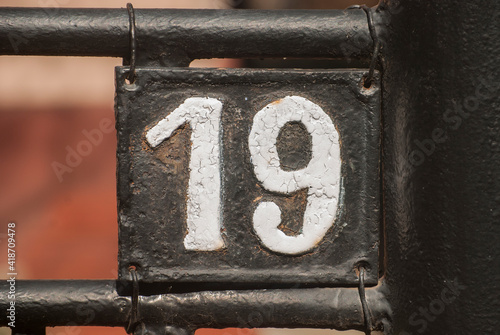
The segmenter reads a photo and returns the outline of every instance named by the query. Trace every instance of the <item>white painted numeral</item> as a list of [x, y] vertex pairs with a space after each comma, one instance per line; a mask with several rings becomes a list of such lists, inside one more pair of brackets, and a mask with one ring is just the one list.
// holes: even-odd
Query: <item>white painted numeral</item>
[[[261, 202], [254, 211], [253, 222], [254, 229], [264, 246], [275, 252], [294, 255], [309, 251], [321, 241], [334, 222], [339, 200], [341, 173], [341, 166], [339, 136], [331, 119], [319, 106], [304, 98], [296, 96], [288, 96], [265, 107], [255, 115], [249, 138], [249, 147], [255, 174], [264, 187], [269, 191], [288, 194], [308, 187], [308, 196], [302, 232], [295, 236], [287, 236], [278, 227], [281, 223], [281, 209], [273, 202]], [[155, 147], [172, 135], [174, 131], [188, 122], [192, 128], [191, 143], [192, 141], [187, 208], [187, 226], [188, 232], [184, 240], [184, 245], [187, 250], [206, 251], [218, 250], [225, 246], [221, 234], [222, 219], [221, 196], [221, 118], [222, 104], [219, 100], [211, 98], [189, 98], [181, 105], [146, 133], [146, 138], [151, 146]], [[278, 135], [283, 126], [290, 122], [301, 122], [312, 137], [312, 158], [305, 168], [294, 171], [284, 171], [281, 167], [276, 145]]]
[[[281, 212], [278, 206], [273, 202], [261, 202], [256, 208], [253, 218], [253, 226], [256, 233], [264, 245], [271, 250], [279, 253], [296, 255], [309, 251], [322, 240], [329, 228], [333, 225], [338, 205], [339, 198], [341, 174], [341, 166], [339, 136], [331, 119], [319, 106], [304, 98], [297, 96], [288, 96], [265, 107], [255, 115], [249, 139], [249, 145], [254, 172], [261, 183], [267, 190], [284, 194], [288, 194], [308, 187], [308, 196], [302, 232], [295, 236], [287, 236], [278, 227], [281, 222]], [[284, 171], [281, 167], [276, 145], [278, 135], [282, 127], [289, 122], [301, 122], [306, 128], [312, 138], [312, 158], [305, 168], [294, 171]]]
[[188, 232], [184, 240], [184, 245], [187, 250], [208, 251], [217, 250], [224, 247], [224, 242], [221, 235], [221, 215], [222, 211], [221, 204], [221, 151], [220, 147], [222, 130], [220, 126], [222, 104], [218, 99], [197, 97], [188, 99], [165, 118], [147, 132], [146, 139], [152, 147], [156, 147], [163, 141], [171, 136], [174, 131], [188, 122], [192, 130], [191, 140], [192, 144], [189, 167], [190, 171], [188, 189], [187, 212], [187, 228]]

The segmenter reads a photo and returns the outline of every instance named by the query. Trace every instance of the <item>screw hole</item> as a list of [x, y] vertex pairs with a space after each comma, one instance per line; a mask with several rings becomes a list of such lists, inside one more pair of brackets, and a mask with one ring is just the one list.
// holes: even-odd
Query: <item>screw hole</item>
[[135, 77], [133, 78], [129, 78], [127, 75], [123, 80], [123, 88], [128, 91], [135, 91], [139, 89], [138, 85], [137, 87], [137, 82]]
[[354, 264], [354, 270], [359, 277], [360, 268], [364, 268], [366, 272], [370, 271], [371, 267], [369, 263], [365, 261], [359, 261]]
[[362, 80], [362, 86], [366, 89], [370, 89], [372, 86], [373, 82], [373, 78], [369, 79], [365, 76], [364, 76]]

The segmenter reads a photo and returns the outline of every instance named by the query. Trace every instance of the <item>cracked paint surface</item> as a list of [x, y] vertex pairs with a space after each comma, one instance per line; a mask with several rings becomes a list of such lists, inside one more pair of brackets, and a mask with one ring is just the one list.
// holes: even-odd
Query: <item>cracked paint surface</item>
[[[380, 98], [378, 78], [368, 94], [359, 84], [367, 70], [322, 70], [174, 69], [138, 69], [137, 85], [141, 90], [129, 91], [124, 86], [128, 68], [117, 69], [117, 89], [118, 163], [117, 170], [119, 213], [120, 280], [130, 280], [129, 265], [140, 268], [142, 281], [146, 283], [211, 283], [221, 289], [234, 282], [236, 288], [247, 289], [269, 285], [354, 286], [360, 281], [352, 267], [362, 261], [369, 265], [366, 280], [367, 286], [378, 283], [380, 227]], [[333, 222], [321, 239], [321, 233], [310, 235], [304, 215], [309, 204], [309, 212], [324, 213], [329, 205], [335, 207], [328, 197], [328, 186], [323, 190], [309, 183], [300, 185], [296, 171], [313, 166], [313, 136], [302, 120], [288, 122], [279, 130], [276, 143], [280, 167], [295, 176], [298, 181], [282, 180], [286, 185], [281, 192], [272, 191], [257, 178], [249, 144], [249, 137], [256, 113], [275, 100], [274, 109], [287, 104], [288, 97], [296, 96], [293, 109], [307, 109], [304, 97], [321, 107], [331, 120], [338, 133], [342, 160], [340, 190], [335, 216], [327, 213], [327, 224]], [[192, 117], [176, 130], [147, 140], [146, 133], [189, 99], [198, 97], [203, 103], [205, 98], [214, 98], [224, 103], [219, 120], [212, 120], [219, 128], [220, 137], [214, 137], [210, 150], [219, 142], [221, 192], [211, 213], [220, 217], [222, 224], [212, 238], [217, 239], [222, 236], [224, 247], [213, 251], [186, 249], [188, 193], [191, 173], [200, 173], [190, 169], [192, 144]], [[254, 228], [254, 216], [259, 205], [263, 210], [269, 203], [282, 213], [274, 219], [266, 215], [260, 225], [269, 225], [269, 236], [278, 235], [277, 241], [285, 240], [278, 230], [289, 236], [289, 245], [314, 235], [321, 241], [302, 254], [299, 249], [275, 251], [264, 244]], [[329, 119], [325, 117], [324, 128], [328, 129]], [[263, 170], [271, 169], [265, 161]], [[200, 231], [204, 230], [204, 223], [200, 221]], [[320, 155], [315, 143], [315, 155]]]
[[220, 232], [222, 219], [221, 192], [221, 159], [220, 146], [222, 129], [220, 124], [222, 104], [218, 99], [195, 97], [187, 100], [147, 132], [146, 137], [149, 144], [154, 148], [172, 135], [174, 131], [188, 122], [192, 130], [191, 139], [192, 145], [189, 166], [190, 172], [189, 177], [187, 207], [187, 228], [188, 232], [184, 240], [184, 245], [187, 250], [208, 251], [217, 250], [225, 246]]
[[[341, 173], [341, 164], [339, 135], [330, 117], [317, 105], [303, 97], [295, 96], [288, 96], [266, 106], [255, 115], [249, 138], [249, 147], [255, 174], [263, 187], [270, 191], [285, 194], [289, 194], [304, 188], [308, 188], [308, 196], [302, 232], [295, 236], [288, 236], [277, 227], [281, 224], [281, 209], [273, 202], [261, 202], [257, 207], [253, 216], [253, 226], [256, 233], [264, 245], [271, 250], [280, 253], [296, 255], [309, 251], [320, 242], [334, 222], [339, 200]], [[276, 143], [281, 128], [288, 122], [301, 122], [312, 137], [312, 157], [308, 164], [305, 168], [294, 171], [285, 171], [281, 168]]]

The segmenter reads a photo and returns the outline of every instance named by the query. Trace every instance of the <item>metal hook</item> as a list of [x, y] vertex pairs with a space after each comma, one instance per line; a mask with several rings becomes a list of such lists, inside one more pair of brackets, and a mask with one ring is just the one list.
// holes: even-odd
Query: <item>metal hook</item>
[[127, 78], [130, 83], [134, 83], [136, 76], [136, 33], [135, 14], [134, 9], [131, 3], [127, 3], [127, 8], [129, 19], [129, 27], [130, 49], [130, 69]]
[[378, 38], [373, 20], [373, 16], [371, 8], [365, 5], [354, 5], [347, 8], [350, 9], [362, 9], [366, 13], [370, 35], [372, 39], [374, 47], [370, 64], [369, 73], [365, 76], [364, 87], [369, 88], [372, 84], [375, 67], [378, 59], [378, 55], [380, 50], [380, 42]]
[[358, 289], [360, 297], [363, 313], [365, 325], [365, 333], [366, 335], [370, 335], [371, 333], [372, 326], [370, 313], [366, 299], [365, 291], [364, 282], [365, 269], [363, 267], [359, 267], [359, 285]]
[[138, 317], [139, 311], [138, 313], [139, 284], [136, 269], [131, 266], [130, 271], [132, 282], [132, 304], [131, 311], [129, 317], [129, 321], [126, 330], [127, 334], [132, 334], [134, 331], [138, 323]]

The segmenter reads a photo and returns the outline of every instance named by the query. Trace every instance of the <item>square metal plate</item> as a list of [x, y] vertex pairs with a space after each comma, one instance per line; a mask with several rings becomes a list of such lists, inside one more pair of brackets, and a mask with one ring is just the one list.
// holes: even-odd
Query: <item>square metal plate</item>
[[378, 75], [369, 90], [361, 85], [365, 70], [310, 70], [138, 68], [135, 84], [125, 84], [127, 69], [119, 66], [116, 72], [116, 104], [118, 137], [119, 279], [129, 280], [129, 266], [136, 266], [142, 282], [182, 282], [259, 284], [358, 285], [355, 267], [362, 262], [368, 270], [366, 284], [375, 285], [378, 279], [380, 177], [379, 170], [380, 135], [380, 92]]

